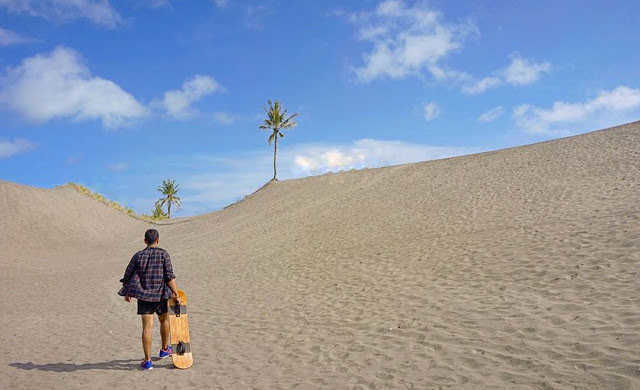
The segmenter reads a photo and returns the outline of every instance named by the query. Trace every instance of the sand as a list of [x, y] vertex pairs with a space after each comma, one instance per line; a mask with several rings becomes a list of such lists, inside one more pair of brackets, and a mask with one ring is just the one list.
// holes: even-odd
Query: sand
[[[271, 183], [247, 199], [221, 211], [158, 225], [161, 246], [171, 252], [179, 286], [189, 293], [194, 366], [187, 371], [172, 370], [170, 360], [158, 361], [152, 373], [139, 371], [141, 326], [134, 307], [117, 296], [118, 282], [132, 253], [142, 248], [143, 231], [152, 225], [129, 217], [67, 187], [39, 189], [1, 181], [0, 266], [0, 342], [6, 349], [0, 357], [0, 388], [88, 389], [95, 388], [212, 389], [344, 388], [381, 389], [629, 389], [640, 387], [640, 122], [549, 142], [462, 157]], [[154, 351], [161, 346], [156, 323]]]

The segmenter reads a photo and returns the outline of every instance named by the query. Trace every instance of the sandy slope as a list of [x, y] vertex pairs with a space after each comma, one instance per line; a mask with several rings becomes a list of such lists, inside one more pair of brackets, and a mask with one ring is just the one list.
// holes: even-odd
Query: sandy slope
[[[0, 204], [8, 215], [0, 225], [0, 263], [2, 344], [10, 349], [0, 357], [0, 388], [102, 388], [127, 385], [178, 388], [489, 388], [591, 389], [640, 388], [640, 274], [640, 121], [625, 126], [545, 143], [458, 158], [285, 181], [269, 185], [248, 199], [225, 210], [161, 226], [161, 245], [172, 253], [179, 286], [190, 294], [195, 366], [189, 371], [170, 370], [168, 361], [158, 362], [154, 372], [139, 372], [134, 368], [141, 357], [136, 310], [116, 296], [117, 283], [132, 252], [138, 249], [146, 225], [68, 189], [42, 190], [0, 182]], [[33, 235], [44, 240], [34, 245]]]
[[50, 255], [57, 252], [68, 253], [72, 251], [83, 252], [97, 246], [112, 247], [114, 243], [123, 240], [131, 240], [133, 233], [143, 229], [146, 224], [134, 220], [130, 217], [92, 199], [68, 186], [62, 186], [49, 190], [24, 186], [0, 180], [0, 208], [3, 212], [2, 221], [0, 225], [0, 247], [5, 248], [0, 264], [5, 260], [11, 260], [17, 257], [33, 257], [37, 255]]

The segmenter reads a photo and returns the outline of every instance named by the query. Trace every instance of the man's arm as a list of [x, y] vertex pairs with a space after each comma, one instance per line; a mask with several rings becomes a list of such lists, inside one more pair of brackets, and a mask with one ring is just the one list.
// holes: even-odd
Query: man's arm
[[164, 261], [164, 279], [167, 284], [171, 290], [173, 294], [173, 298], [178, 299], [178, 289], [175, 281], [175, 277], [170, 257], [168, 253], [169, 252], [165, 252]]
[[[135, 254], [131, 259], [126, 269], [123, 277], [120, 281], [122, 282], [124, 287], [128, 283], [136, 269], [137, 259]], [[131, 297], [129, 296], [125, 296], [124, 298], [126, 302], [131, 302]]]
[[135, 271], [136, 269], [136, 255], [134, 255], [131, 259], [126, 269], [123, 277], [120, 281], [124, 284], [128, 283], [128, 282]]
[[170, 288], [172, 291], [174, 296], [172, 297], [177, 298], [177, 294], [178, 290], [177, 286], [175, 282], [175, 278], [166, 283]]

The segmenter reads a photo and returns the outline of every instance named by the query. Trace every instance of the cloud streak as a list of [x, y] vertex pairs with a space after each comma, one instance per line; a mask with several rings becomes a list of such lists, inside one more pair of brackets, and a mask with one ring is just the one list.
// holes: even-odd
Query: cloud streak
[[22, 36], [12, 31], [0, 27], [0, 46], [8, 46], [12, 45], [28, 43], [33, 41], [32, 39]]
[[411, 143], [400, 141], [391, 141], [371, 139], [358, 139], [351, 144], [339, 145], [300, 145], [287, 152], [284, 156], [284, 164], [293, 176], [312, 174], [319, 174], [334, 171], [377, 167], [437, 159], [471, 153], [476, 150], [469, 148], [445, 147]]
[[466, 94], [473, 95], [482, 93], [489, 89], [494, 88], [504, 83], [501, 78], [494, 76], [488, 76], [474, 83], [469, 85], [463, 86], [462, 92]]
[[32, 143], [25, 139], [17, 138], [12, 141], [4, 141], [0, 140], [0, 159], [8, 158], [31, 150], [35, 147]]
[[224, 8], [229, 5], [229, 0], [212, 0], [213, 3], [219, 8]]
[[222, 125], [230, 125], [236, 122], [236, 117], [228, 113], [224, 112], [214, 112], [213, 117], [214, 121]]
[[122, 172], [127, 170], [129, 166], [129, 164], [125, 162], [118, 162], [116, 163], [108, 164], [107, 167], [110, 171], [115, 172]]
[[213, 77], [205, 75], [196, 75], [183, 83], [181, 89], [177, 90], [171, 90], [164, 93], [164, 97], [161, 104], [168, 115], [176, 119], [185, 119], [194, 115], [197, 111], [192, 108], [192, 104], [200, 100], [204, 97], [213, 93], [226, 91]]
[[255, 30], [261, 30], [264, 28], [265, 20], [273, 11], [269, 6], [265, 5], [249, 5], [246, 9], [246, 16], [245, 23], [247, 28]]
[[520, 57], [517, 53], [512, 56], [512, 61], [508, 67], [502, 72], [505, 81], [512, 85], [528, 85], [538, 80], [544, 73], [548, 73], [550, 71], [551, 67], [550, 63], [546, 62], [541, 62], [537, 63], [533, 61]]
[[514, 86], [522, 86], [532, 84], [541, 78], [543, 74], [548, 73], [551, 69], [551, 64], [548, 62], [539, 62], [521, 57], [519, 54], [515, 53], [510, 56], [511, 60], [510, 64], [504, 68], [497, 71], [492, 75], [485, 77], [480, 80], [462, 87], [462, 92], [469, 95], [474, 95], [483, 93], [488, 90], [506, 84]]
[[424, 117], [427, 122], [431, 121], [437, 118], [440, 114], [440, 107], [434, 102], [429, 102], [424, 105]]
[[111, 5], [108, 0], [0, 0], [0, 6], [13, 13], [25, 14], [58, 22], [63, 22], [76, 19], [86, 19], [96, 24], [109, 28], [114, 28], [123, 23], [123, 19], [119, 14]]
[[576, 127], [607, 127], [629, 121], [634, 117], [640, 114], [640, 89], [636, 89], [625, 86], [619, 86], [613, 89], [601, 91], [595, 98], [583, 102], [573, 103], [557, 101], [549, 108], [543, 108], [528, 104], [523, 104], [516, 107], [513, 112], [513, 117], [519, 127], [527, 133], [537, 135], [566, 135], [574, 133]]
[[487, 123], [492, 122], [502, 116], [504, 112], [504, 108], [502, 106], [498, 106], [494, 108], [493, 108], [482, 114], [478, 117], [478, 121], [480, 122]]

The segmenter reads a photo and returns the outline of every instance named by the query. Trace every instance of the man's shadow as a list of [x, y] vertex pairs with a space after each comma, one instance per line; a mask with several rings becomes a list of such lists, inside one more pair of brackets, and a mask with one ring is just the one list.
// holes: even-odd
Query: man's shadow
[[[140, 360], [138, 359], [124, 359], [122, 360], [115, 360], [103, 362], [78, 364], [70, 363], [58, 363], [36, 364], [31, 362], [23, 363], [17, 362], [9, 364], [9, 366], [25, 370], [38, 370], [52, 372], [71, 372], [85, 370], [120, 370], [127, 371], [140, 370], [139, 364]], [[154, 366], [154, 368], [172, 368], [169, 366]]]

